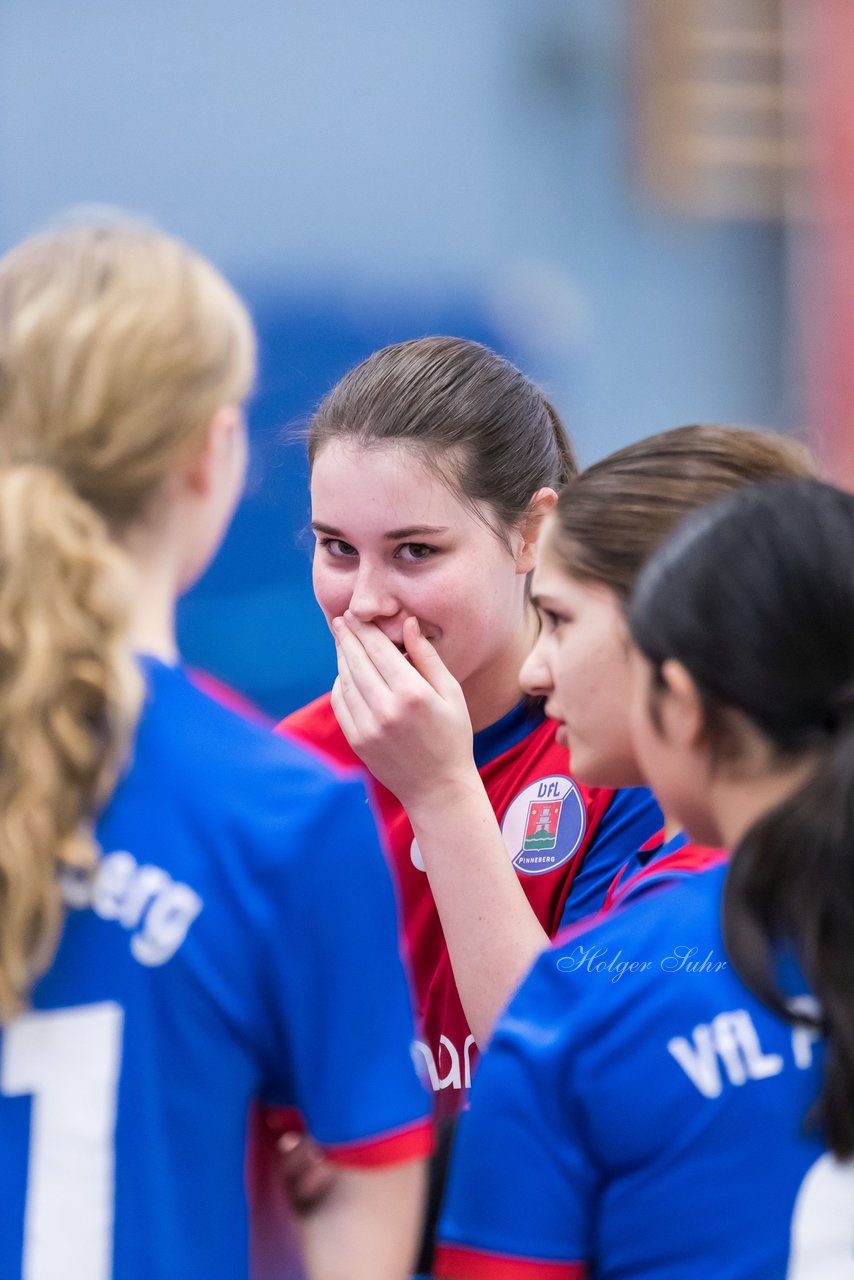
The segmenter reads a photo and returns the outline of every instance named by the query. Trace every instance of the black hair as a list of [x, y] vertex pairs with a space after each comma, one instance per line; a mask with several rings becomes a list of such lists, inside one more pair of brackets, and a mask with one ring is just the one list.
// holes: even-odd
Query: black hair
[[755, 823], [735, 848], [724, 894], [724, 935], [729, 956], [747, 985], [776, 1012], [791, 1022], [804, 1020], [804, 1013], [794, 1011], [778, 984], [779, 948], [790, 943], [821, 1009], [819, 1021], [828, 1041], [820, 1114], [830, 1148], [841, 1158], [854, 1155], [854, 656], [854, 496], [815, 480], [795, 480], [753, 486], [698, 512], [683, 523], [642, 572], [628, 614], [634, 642], [658, 670], [666, 659], [677, 659], [696, 681], [712, 725], [734, 709], [750, 719], [784, 762], [816, 759], [807, 781]]

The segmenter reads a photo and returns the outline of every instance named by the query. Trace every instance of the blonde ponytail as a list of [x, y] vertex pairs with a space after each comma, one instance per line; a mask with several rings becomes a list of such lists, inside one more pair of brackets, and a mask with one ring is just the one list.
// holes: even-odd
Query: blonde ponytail
[[96, 853], [91, 824], [109, 794], [127, 750], [141, 699], [141, 678], [126, 641], [133, 571], [121, 550], [109, 539], [103, 519], [56, 472], [44, 466], [26, 465], [0, 470], [0, 920], [0, 1021], [6, 1021], [25, 1006], [30, 985], [52, 959], [62, 920], [59, 872], [63, 866], [84, 870], [93, 867]]
[[132, 568], [118, 545], [131, 529], [156, 524], [171, 477], [204, 441], [216, 411], [245, 399], [254, 377], [255, 337], [246, 307], [211, 264], [171, 236], [120, 217], [66, 226], [23, 242], [0, 259], [0, 1022], [25, 1005], [32, 980], [50, 964], [63, 917], [58, 872], [66, 866], [85, 876], [95, 861], [92, 821], [109, 794], [127, 749], [141, 697], [141, 681], [129, 650], [128, 631]]

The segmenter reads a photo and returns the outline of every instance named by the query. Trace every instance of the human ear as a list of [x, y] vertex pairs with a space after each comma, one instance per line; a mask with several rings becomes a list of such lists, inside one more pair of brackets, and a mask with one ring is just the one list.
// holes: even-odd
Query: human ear
[[526, 574], [534, 568], [535, 560], [535, 549], [541, 533], [544, 519], [554, 508], [557, 502], [557, 493], [551, 487], [542, 487], [531, 498], [527, 509], [518, 526], [520, 540], [515, 555], [517, 572]]
[[706, 726], [703, 698], [694, 680], [683, 664], [674, 659], [666, 659], [660, 669], [660, 686], [657, 697], [658, 711], [662, 732], [677, 746], [687, 751], [697, 748], [704, 741]]
[[237, 445], [237, 438], [243, 428], [243, 420], [240, 408], [235, 405], [224, 405], [216, 411], [207, 429], [186, 458], [182, 472], [182, 477], [188, 490], [200, 496], [208, 495], [215, 486], [224, 467], [229, 465]]

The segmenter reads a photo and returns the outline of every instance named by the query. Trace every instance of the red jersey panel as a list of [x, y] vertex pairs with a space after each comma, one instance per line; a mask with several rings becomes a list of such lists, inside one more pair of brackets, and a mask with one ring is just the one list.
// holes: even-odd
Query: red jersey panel
[[[479, 772], [499, 822], [522, 887], [535, 914], [551, 938], [558, 931], [566, 899], [599, 824], [614, 794], [611, 790], [583, 787], [568, 776], [568, 750], [555, 742], [556, 724], [522, 704], [495, 725], [475, 736]], [[411, 967], [423, 1039], [416, 1044], [442, 1113], [458, 1109], [470, 1084], [476, 1048], [460, 1002], [437, 909], [407, 815], [395, 796], [371, 779], [376, 808], [385, 832], [399, 894], [406, 948]], [[278, 728], [321, 750], [339, 763], [352, 765], [360, 763], [338, 726], [327, 695], [288, 717]]]
[[629, 860], [614, 879], [607, 893], [603, 907], [604, 912], [621, 907], [652, 889], [666, 886], [714, 867], [727, 860], [731, 854], [726, 850], [697, 845], [681, 832], [666, 841], [663, 829], [643, 845], [634, 859]]

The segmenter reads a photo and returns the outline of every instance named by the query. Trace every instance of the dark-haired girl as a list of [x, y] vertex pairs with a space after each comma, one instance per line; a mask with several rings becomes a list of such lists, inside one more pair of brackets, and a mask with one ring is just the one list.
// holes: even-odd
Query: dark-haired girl
[[854, 918], [854, 497], [815, 480], [753, 486], [692, 516], [653, 558], [641, 576], [628, 616], [635, 645], [632, 716], [637, 757], [664, 805], [698, 841], [733, 848], [732, 865], [711, 870], [568, 938], [542, 956], [498, 1027], [482, 1066], [452, 1172], [438, 1273], [444, 1278], [632, 1276], [637, 1280], [801, 1280], [850, 1276], [854, 1268], [854, 968], [850, 948]]

